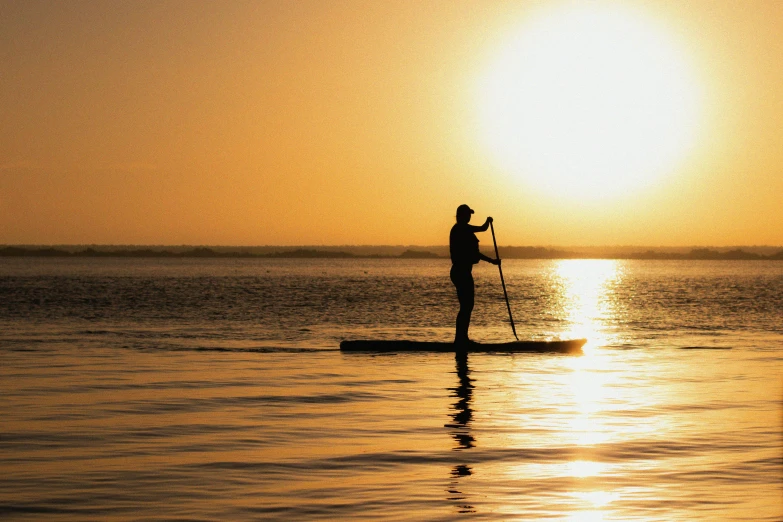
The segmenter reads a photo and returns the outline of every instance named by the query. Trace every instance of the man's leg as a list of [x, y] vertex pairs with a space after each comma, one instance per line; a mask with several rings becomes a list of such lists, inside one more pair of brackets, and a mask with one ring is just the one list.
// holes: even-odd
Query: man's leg
[[456, 327], [455, 343], [463, 343], [469, 341], [468, 333], [472, 311], [474, 306], [474, 285], [472, 275], [468, 273], [466, 277], [461, 277], [457, 285], [457, 294], [460, 305], [460, 309], [457, 316]]

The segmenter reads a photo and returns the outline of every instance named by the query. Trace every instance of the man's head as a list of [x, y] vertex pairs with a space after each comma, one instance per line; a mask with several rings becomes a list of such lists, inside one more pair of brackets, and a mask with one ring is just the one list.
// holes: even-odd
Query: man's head
[[456, 215], [456, 219], [458, 223], [467, 223], [471, 220], [471, 215], [475, 212], [466, 204], [462, 204], [457, 208]]

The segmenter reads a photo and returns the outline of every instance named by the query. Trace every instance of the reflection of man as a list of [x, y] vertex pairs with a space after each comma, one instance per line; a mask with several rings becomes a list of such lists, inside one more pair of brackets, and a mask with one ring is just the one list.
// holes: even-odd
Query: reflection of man
[[[467, 450], [474, 447], [474, 439], [470, 432], [469, 427], [472, 420], [471, 398], [473, 386], [468, 365], [468, 352], [457, 350], [455, 354], [456, 364], [456, 372], [459, 378], [459, 385], [455, 388], [451, 388], [458, 400], [454, 405], [454, 412], [452, 416], [454, 423], [445, 426], [453, 429], [452, 435], [457, 443], [455, 450]], [[462, 502], [458, 505], [459, 513], [475, 513], [475, 508], [470, 504], [467, 496], [462, 492], [458, 482], [460, 477], [472, 475], [472, 469], [468, 464], [463, 463], [453, 466], [451, 473], [453, 480], [448, 489], [449, 499]]]
[[450, 275], [452, 281], [455, 286], [460, 306], [456, 321], [455, 344], [463, 344], [471, 342], [468, 336], [468, 332], [472, 310], [474, 306], [474, 283], [472, 275], [472, 266], [483, 260], [499, 266], [500, 259], [492, 259], [480, 253], [479, 248], [479, 240], [475, 237], [475, 232], [485, 232], [488, 228], [493, 219], [488, 216], [483, 226], [473, 226], [468, 224], [474, 211], [467, 204], [462, 204], [457, 208], [456, 217], [456, 223], [452, 228], [450, 234], [450, 253], [452, 264]]
[[447, 427], [456, 429], [452, 435], [459, 445], [458, 449], [469, 449], [473, 447], [474, 439], [470, 434], [468, 428], [472, 420], [472, 415], [471, 402], [473, 386], [468, 365], [468, 354], [464, 351], [457, 351], [455, 355], [456, 365], [456, 372], [459, 378], [459, 386], [451, 389], [459, 400], [454, 405], [455, 412], [451, 415], [455, 423], [445, 425]]

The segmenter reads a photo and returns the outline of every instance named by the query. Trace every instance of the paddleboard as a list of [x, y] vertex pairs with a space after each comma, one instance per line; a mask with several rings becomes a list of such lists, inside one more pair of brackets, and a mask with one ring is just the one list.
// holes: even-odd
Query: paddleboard
[[348, 352], [495, 352], [533, 352], [582, 353], [582, 346], [588, 341], [585, 339], [574, 339], [570, 340], [544, 341], [521, 341], [501, 343], [471, 343], [459, 346], [449, 342], [435, 342], [400, 340], [348, 340], [340, 342], [340, 350]]

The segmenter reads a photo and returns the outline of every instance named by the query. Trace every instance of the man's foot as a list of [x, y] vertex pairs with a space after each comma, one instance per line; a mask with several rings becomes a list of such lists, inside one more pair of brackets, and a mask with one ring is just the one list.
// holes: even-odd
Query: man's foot
[[464, 346], [468, 346], [477, 344], [479, 344], [474, 341], [468, 338], [464, 338], [460, 339], [455, 339], [454, 342], [455, 345]]

